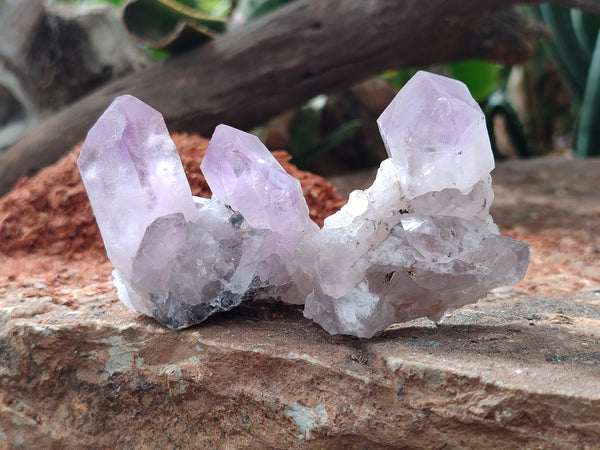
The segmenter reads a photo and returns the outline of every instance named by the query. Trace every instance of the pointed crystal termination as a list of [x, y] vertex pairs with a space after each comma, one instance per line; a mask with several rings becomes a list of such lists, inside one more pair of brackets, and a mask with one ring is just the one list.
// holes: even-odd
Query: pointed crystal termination
[[269, 229], [277, 233], [287, 234], [318, 229], [317, 225], [310, 219], [309, 212], [299, 181], [287, 173], [257, 137], [226, 125], [219, 125], [215, 130], [201, 165], [202, 171], [213, 193], [214, 197], [241, 213], [251, 227]]
[[158, 217], [179, 212], [188, 220], [195, 218], [196, 210], [180, 158], [160, 113], [133, 96], [125, 95], [115, 99], [88, 133], [78, 161], [78, 166], [110, 259], [122, 276], [129, 277], [132, 271], [132, 263], [147, 227]]
[[402, 188], [407, 198], [411, 199], [429, 192], [455, 188], [467, 194], [477, 182], [485, 179], [494, 167], [494, 162], [483, 112], [477, 103], [471, 96], [467, 87], [459, 81], [426, 72], [420, 71], [407, 83], [378, 119], [378, 125], [389, 155], [397, 163]]

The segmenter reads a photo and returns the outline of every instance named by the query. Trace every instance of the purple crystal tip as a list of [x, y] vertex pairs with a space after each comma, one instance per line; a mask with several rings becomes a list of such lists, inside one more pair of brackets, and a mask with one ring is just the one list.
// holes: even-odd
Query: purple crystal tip
[[241, 213], [251, 226], [279, 232], [300, 231], [311, 230], [317, 228], [316, 224], [310, 219], [309, 212], [299, 181], [287, 173], [257, 137], [226, 125], [218, 125], [215, 130], [201, 165], [202, 171], [213, 193], [214, 197]]
[[174, 213], [182, 213], [189, 221], [195, 216], [196, 210], [189, 185], [174, 143], [171, 139], [162, 116], [159, 112], [131, 95], [117, 97], [89, 131], [78, 160], [78, 166], [110, 259], [115, 267], [125, 274], [130, 274], [132, 261], [147, 227], [157, 217]]
[[428, 192], [454, 188], [466, 193], [481, 179], [485, 179], [494, 167], [494, 161], [483, 112], [471, 95], [465, 84], [459, 81], [431, 73], [420, 71], [411, 78], [377, 120], [389, 156], [397, 163], [403, 190], [409, 199]]

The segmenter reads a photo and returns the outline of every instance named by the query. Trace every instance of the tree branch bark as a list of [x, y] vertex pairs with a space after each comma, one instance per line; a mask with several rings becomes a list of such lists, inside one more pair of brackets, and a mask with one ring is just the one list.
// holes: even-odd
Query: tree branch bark
[[[115, 96], [129, 92], [162, 112], [171, 130], [195, 131], [209, 137], [217, 124], [225, 123], [241, 128], [252, 127], [288, 108], [299, 105], [317, 94], [337, 91], [390, 68], [399, 68], [474, 58], [481, 58], [510, 64], [523, 63], [533, 52], [532, 39], [546, 33], [542, 27], [522, 17], [509, 7], [517, 3], [536, 4], [536, 0], [367, 0], [356, 2], [329, 0], [299, 0], [266, 17], [225, 35], [210, 43], [150, 68], [110, 83], [50, 117], [0, 157], [0, 194], [5, 193], [22, 175], [31, 175], [40, 168], [52, 163], [79, 141]], [[561, 4], [584, 7], [593, 12], [600, 12], [600, 3], [596, 0], [562, 0]]]

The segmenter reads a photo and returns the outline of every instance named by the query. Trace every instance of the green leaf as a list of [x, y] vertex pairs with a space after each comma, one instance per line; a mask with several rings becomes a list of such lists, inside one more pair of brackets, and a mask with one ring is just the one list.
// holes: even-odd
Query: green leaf
[[508, 100], [504, 91], [498, 90], [493, 93], [489, 98], [484, 109], [488, 131], [493, 152], [495, 157], [501, 159], [505, 156], [498, 149], [494, 127], [494, 118], [501, 115], [505, 121], [507, 133], [513, 144], [518, 156], [522, 158], [526, 158], [530, 156], [530, 151], [527, 137], [522, 124], [518, 115]]
[[244, 22], [249, 22], [257, 19], [289, 3], [295, 0], [240, 0], [236, 9], [236, 15], [241, 16]]
[[592, 57], [583, 99], [581, 107], [581, 114], [576, 139], [576, 154], [581, 157], [600, 156], [600, 31], [597, 35], [596, 43]]
[[179, 2], [174, 0], [130, 0], [125, 6], [123, 12], [123, 22], [130, 33], [140, 41], [149, 46], [174, 51], [180, 51], [208, 40], [212, 39], [226, 30], [226, 24], [222, 19], [211, 16], [189, 6], [194, 4], [194, 0], [183, 0]]
[[578, 101], [582, 101], [584, 92], [588, 69], [589, 71], [590, 58], [578, 40], [572, 24], [570, 9], [566, 7], [548, 4], [543, 4], [538, 7], [538, 11], [542, 20], [553, 32], [554, 36], [549, 42], [547, 47], [557, 64]]
[[208, 14], [213, 17], [223, 18], [227, 18], [231, 12], [232, 6], [232, 0], [195, 0], [195, 7], [199, 10], [203, 12]]
[[460, 80], [466, 84], [475, 100], [479, 102], [485, 100], [498, 87], [500, 76], [500, 67], [496, 64], [478, 60], [469, 60], [466, 61], [451, 63], [445, 66], [447, 72], [450, 77]]
[[600, 16], [587, 13], [579, 9], [571, 9], [570, 13], [573, 29], [576, 37], [579, 43], [590, 59], [594, 49], [597, 35], [600, 29]]

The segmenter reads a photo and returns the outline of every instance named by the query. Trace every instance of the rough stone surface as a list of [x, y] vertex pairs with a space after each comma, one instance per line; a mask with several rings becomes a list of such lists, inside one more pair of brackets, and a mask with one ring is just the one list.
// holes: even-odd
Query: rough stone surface
[[515, 287], [495, 290], [490, 296], [450, 314], [439, 327], [424, 319], [392, 328], [370, 341], [329, 335], [291, 306], [272, 304], [256, 309], [238, 309], [187, 330], [175, 332], [125, 308], [118, 300], [110, 279], [110, 265], [104, 261], [92, 268], [56, 257], [21, 257], [22, 273], [9, 269], [17, 256], [0, 259], [0, 448], [357, 448], [596, 448], [600, 438], [600, 271], [598, 266], [600, 206], [597, 194], [600, 160], [574, 161], [558, 158], [500, 163], [494, 174], [496, 200], [493, 212], [503, 232], [533, 244], [529, 275]]

